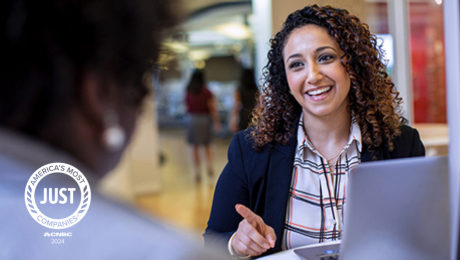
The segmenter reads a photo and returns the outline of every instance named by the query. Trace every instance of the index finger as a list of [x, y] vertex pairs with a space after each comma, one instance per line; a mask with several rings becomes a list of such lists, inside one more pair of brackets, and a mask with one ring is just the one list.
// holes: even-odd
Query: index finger
[[235, 208], [238, 213], [239, 214], [250, 223], [253, 224], [251, 225], [257, 224], [256, 221], [258, 216], [245, 206], [241, 204], [237, 204], [235, 207]]

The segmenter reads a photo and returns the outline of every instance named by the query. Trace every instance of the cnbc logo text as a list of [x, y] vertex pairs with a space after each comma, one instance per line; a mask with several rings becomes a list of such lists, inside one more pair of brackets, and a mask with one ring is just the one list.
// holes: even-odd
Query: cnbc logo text
[[[25, 203], [28, 210], [33, 219], [40, 224], [48, 228], [55, 229], [64, 229], [72, 226], [78, 223], [85, 215], [89, 208], [91, 200], [91, 191], [90, 186], [85, 177], [79, 170], [71, 165], [63, 163], [50, 163], [39, 168], [30, 177], [25, 190]], [[60, 233], [50, 233], [53, 234], [62, 234]]]
[[56, 232], [50, 233], [46, 232], [45, 234], [44, 232], [44, 237], [71, 237], [72, 235], [72, 233], [70, 232], [62, 232], [58, 233]]

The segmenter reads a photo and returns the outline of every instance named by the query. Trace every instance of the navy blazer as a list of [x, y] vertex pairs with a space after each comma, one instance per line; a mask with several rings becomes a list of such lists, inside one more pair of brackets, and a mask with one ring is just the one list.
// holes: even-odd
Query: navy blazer
[[[204, 236], [206, 244], [216, 242], [227, 243], [233, 233], [237, 230], [239, 223], [243, 218], [235, 211], [235, 204], [242, 204], [248, 207], [263, 219], [265, 223], [274, 229], [277, 239], [274, 247], [262, 255], [266, 255], [281, 251], [281, 245], [292, 173], [297, 140], [297, 133], [292, 135], [287, 146], [277, 143], [258, 152], [254, 151], [247, 131], [242, 131], [234, 136], [228, 149], [228, 162], [220, 176], [217, 183], [209, 221]], [[425, 155], [425, 149], [419, 135], [418, 131], [408, 126], [401, 126], [402, 135], [394, 139], [395, 149], [391, 152], [384, 148], [378, 149], [375, 153], [376, 160], [382, 160]], [[373, 157], [363, 144], [361, 156], [361, 162], [371, 161]]]

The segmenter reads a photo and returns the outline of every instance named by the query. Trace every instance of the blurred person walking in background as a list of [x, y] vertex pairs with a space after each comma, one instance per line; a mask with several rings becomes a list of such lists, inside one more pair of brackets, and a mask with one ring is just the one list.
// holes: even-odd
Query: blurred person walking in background
[[208, 176], [212, 177], [213, 175], [211, 142], [212, 136], [212, 129], [214, 125], [214, 131], [219, 132], [221, 129], [221, 124], [219, 119], [215, 97], [213, 95], [206, 86], [203, 73], [202, 71], [197, 70], [193, 74], [186, 90], [187, 91], [185, 99], [187, 110], [190, 116], [187, 131], [187, 141], [192, 146], [195, 180], [200, 182], [201, 178], [201, 170], [200, 149], [203, 145], [205, 151], [206, 163]]
[[[174, 24], [169, 1], [119, 0], [66, 0], [22, 1], [4, 0], [1, 5], [1, 21], [2, 63], [0, 71], [0, 220], [0, 259], [215, 259], [220, 256], [210, 256], [193, 241], [182, 233], [138, 213], [128, 207], [102, 197], [96, 190], [98, 181], [117, 165], [132, 135], [142, 102], [151, 88], [142, 82], [142, 77], [157, 60], [164, 29]], [[79, 223], [64, 229], [54, 229], [36, 222], [31, 216], [25, 203], [25, 191], [29, 178], [40, 168], [41, 183], [47, 183], [48, 187], [66, 187], [77, 182], [64, 174], [41, 175], [45, 171], [43, 166], [56, 162], [68, 164], [78, 169], [86, 178], [92, 191], [90, 195], [91, 204]], [[60, 201], [51, 211], [45, 213], [58, 221], [69, 212], [77, 212], [70, 203]], [[58, 244], [45, 234], [67, 234]], [[35, 201], [43, 200], [38, 189]], [[46, 216], [39, 215], [36, 220], [43, 220]], [[65, 179], [53, 178], [60, 175]]]
[[252, 112], [256, 105], [259, 94], [259, 90], [254, 77], [254, 71], [251, 69], [244, 69], [240, 80], [240, 84], [234, 95], [234, 106], [231, 112], [230, 123], [230, 129], [232, 133], [238, 132], [247, 128], [251, 122], [252, 118]]

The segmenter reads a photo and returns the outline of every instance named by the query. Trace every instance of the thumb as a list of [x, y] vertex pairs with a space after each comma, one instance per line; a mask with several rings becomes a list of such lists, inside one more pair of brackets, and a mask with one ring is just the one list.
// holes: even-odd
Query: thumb
[[269, 243], [272, 249], [275, 246], [276, 236], [273, 229], [271, 228], [267, 228], [268, 232], [266, 233], [264, 237], [266, 238]]

